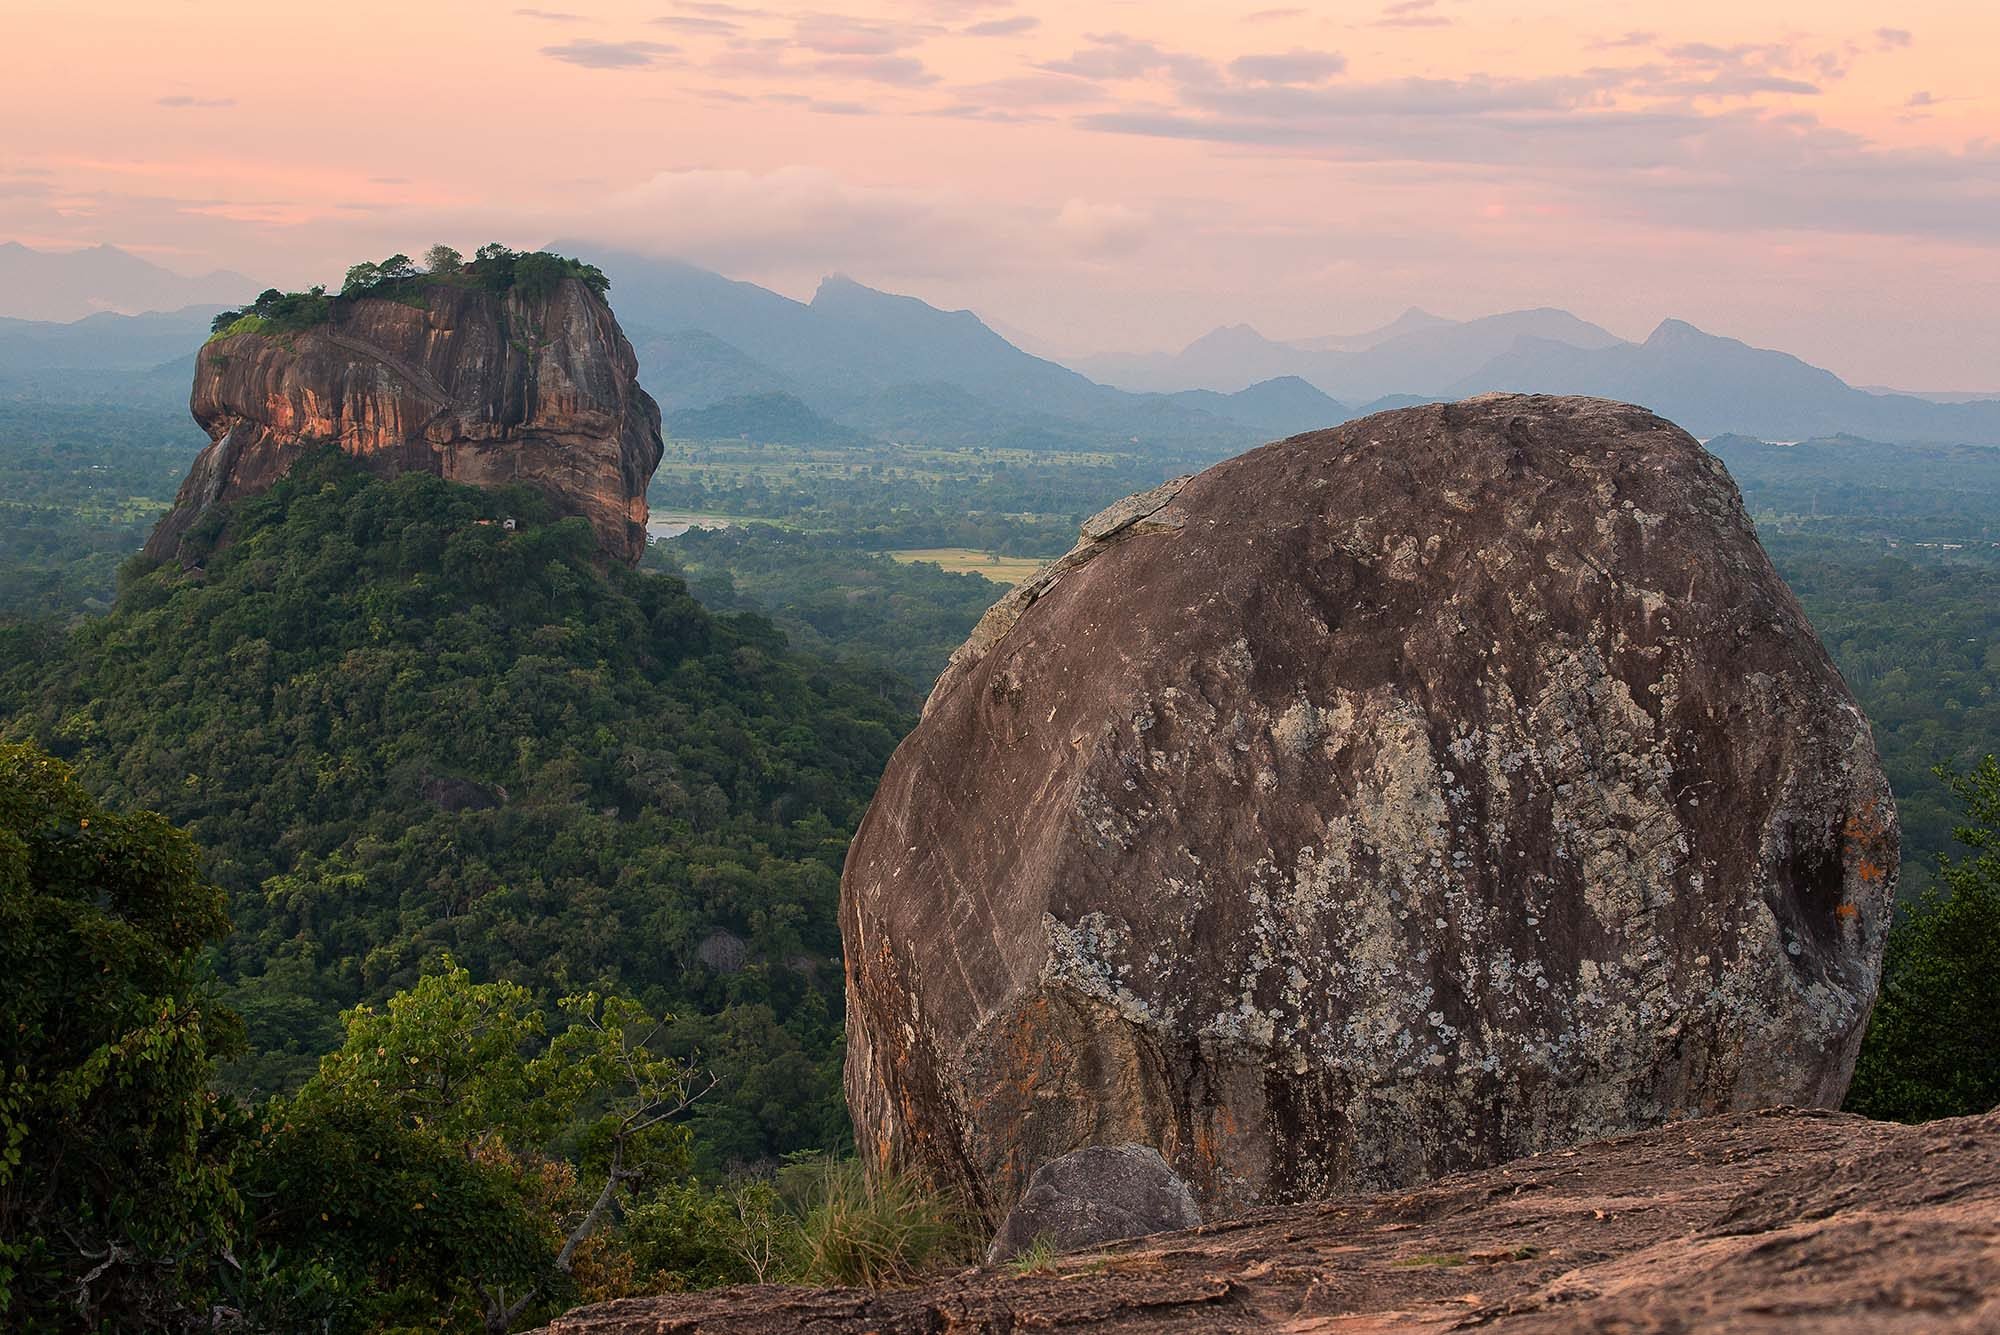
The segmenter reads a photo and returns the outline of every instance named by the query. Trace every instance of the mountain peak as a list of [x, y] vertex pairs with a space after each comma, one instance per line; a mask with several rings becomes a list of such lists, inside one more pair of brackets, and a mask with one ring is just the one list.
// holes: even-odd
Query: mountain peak
[[1661, 347], [1712, 339], [1711, 335], [1689, 323], [1675, 318], [1668, 318], [1662, 320], [1646, 340], [1646, 347]]

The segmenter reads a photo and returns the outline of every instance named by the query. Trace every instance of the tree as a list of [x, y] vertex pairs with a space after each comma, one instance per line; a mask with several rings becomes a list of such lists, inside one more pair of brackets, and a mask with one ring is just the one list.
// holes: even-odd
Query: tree
[[448, 245], [440, 243], [429, 247], [424, 256], [424, 267], [432, 275], [447, 275], [459, 273], [465, 265], [460, 252]]
[[347, 269], [340, 294], [350, 297], [364, 295], [382, 281], [381, 266], [371, 262], [360, 262]]
[[[560, 1002], [568, 1027], [545, 1042], [546, 1017], [526, 990], [506, 982], [475, 984], [466, 970], [448, 962], [378, 1011], [363, 1007], [345, 1015], [346, 1041], [292, 1099], [273, 1101], [266, 1119], [271, 1134], [248, 1191], [270, 1205], [258, 1228], [259, 1246], [305, 1256], [341, 1275], [348, 1290], [375, 1294], [368, 1319], [383, 1324], [432, 1318], [454, 1327], [506, 1332], [536, 1303], [558, 1295], [621, 1192], [686, 1169], [685, 1132], [672, 1122], [694, 1099], [688, 1067], [656, 1051], [665, 1023], [631, 1001], [588, 994]], [[568, 1141], [582, 1171], [557, 1149]]]
[[186, 1323], [209, 1263], [229, 1249], [240, 1204], [228, 1173], [241, 1118], [208, 1088], [216, 1059], [238, 1036], [233, 1020], [196, 984], [199, 952], [228, 929], [221, 891], [199, 877], [193, 841], [154, 812], [106, 812], [83, 791], [67, 766], [29, 745], [0, 745], [0, 1013], [8, 1021], [0, 1029], [0, 1325], [10, 1330], [177, 1329]]
[[379, 266], [379, 281], [385, 283], [405, 280], [417, 276], [417, 271], [411, 259], [405, 254], [397, 253], [382, 261]]
[[2000, 1106], [2000, 761], [1989, 755], [1968, 775], [1937, 771], [1965, 807], [1971, 821], [1954, 832], [1971, 855], [1940, 860], [1940, 881], [1892, 928], [1880, 994], [1847, 1103], [1849, 1109], [1874, 1117], [1913, 1122], [1981, 1113]]

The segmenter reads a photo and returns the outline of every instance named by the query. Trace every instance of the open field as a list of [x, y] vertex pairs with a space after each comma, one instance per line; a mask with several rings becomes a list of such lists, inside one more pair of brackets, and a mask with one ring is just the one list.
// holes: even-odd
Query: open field
[[976, 574], [996, 583], [1011, 586], [1021, 583], [1035, 573], [1044, 562], [1034, 558], [1009, 557], [965, 548], [932, 548], [894, 551], [889, 553], [896, 561], [906, 563], [925, 562], [937, 564], [947, 572]]

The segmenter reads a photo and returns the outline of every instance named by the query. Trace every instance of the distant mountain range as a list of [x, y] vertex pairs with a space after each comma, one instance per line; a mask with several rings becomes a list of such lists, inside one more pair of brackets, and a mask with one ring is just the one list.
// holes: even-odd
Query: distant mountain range
[[[877, 437], [939, 444], [1041, 449], [1089, 449], [1111, 442], [1218, 452], [1242, 448], [1271, 431], [1269, 398], [1245, 399], [1244, 417], [1229, 415], [1221, 395], [1186, 401], [1175, 395], [1136, 394], [1095, 383], [1077, 372], [1020, 350], [967, 311], [945, 312], [913, 298], [876, 291], [840, 275], [826, 278], [808, 303], [683, 263], [559, 240], [550, 249], [588, 255], [611, 279], [614, 305], [639, 355], [646, 385], [670, 412], [774, 393], [792, 394], [816, 414]], [[1297, 429], [1347, 416], [1343, 406], [1303, 386], [1316, 400], [1305, 414], [1285, 418], [1283, 425]]]
[[[1845, 434], [1892, 442], [2000, 445], [2000, 399], [1953, 396], [1953, 401], [1861, 390], [1797, 359], [1666, 320], [1644, 343], [1631, 343], [1559, 309], [1536, 309], [1456, 322], [1414, 308], [1386, 327], [1363, 333], [1279, 343], [1242, 324], [1217, 330], [1177, 354], [1081, 360], [1076, 369], [1024, 352], [968, 311], [946, 311], [835, 275], [806, 303], [687, 264], [570, 241], [550, 248], [591, 257], [611, 277], [613, 303], [639, 355], [642, 377], [678, 433], [795, 443], [801, 433], [825, 432], [828, 445], [881, 439], [940, 445], [1051, 450], [1131, 446], [1213, 458], [1264, 440], [1333, 424], [1379, 409], [1499, 390], [1592, 394], [1643, 403], [1705, 438], [1731, 432], [1780, 441]], [[196, 304], [158, 316], [97, 315], [67, 323], [0, 320], [0, 392], [135, 397], [186, 392], [187, 370], [215, 305]], [[26, 257], [66, 273], [85, 252], [56, 256], [0, 245], [0, 272]], [[43, 292], [56, 281], [44, 273], [29, 286]]]
[[231, 271], [218, 271], [194, 277], [182, 275], [113, 246], [104, 245], [72, 251], [39, 251], [14, 242], [0, 243], [0, 315], [25, 320], [67, 322], [100, 312], [131, 314], [174, 310], [200, 305], [218, 308], [250, 300], [258, 290], [252, 280]]
[[1402, 394], [1432, 395], [1443, 385], [1472, 374], [1523, 338], [1547, 339], [1583, 348], [1605, 348], [1620, 342], [1615, 336], [1564, 311], [1544, 309], [1515, 312], [1467, 322], [1450, 321], [1413, 308], [1387, 326], [1362, 334], [1319, 338], [1290, 343], [1272, 341], [1243, 323], [1217, 329], [1176, 354], [1080, 359], [1078, 369], [1100, 380], [1134, 390], [1176, 390], [1191, 386], [1228, 392], [1278, 376], [1296, 376], [1330, 394], [1362, 401]]

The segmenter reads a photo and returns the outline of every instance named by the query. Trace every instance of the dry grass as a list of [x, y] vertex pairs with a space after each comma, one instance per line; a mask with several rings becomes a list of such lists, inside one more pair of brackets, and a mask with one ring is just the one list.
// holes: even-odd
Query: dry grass
[[998, 584], [1012, 586], [1023, 582], [1039, 570], [1043, 562], [1036, 558], [1008, 557], [966, 548], [941, 548], [901, 550], [888, 553], [896, 560], [904, 563], [925, 562], [938, 565], [947, 572], [976, 574]]
[[912, 1284], [935, 1272], [976, 1262], [980, 1253], [980, 1235], [968, 1213], [952, 1198], [933, 1192], [909, 1177], [888, 1177], [870, 1183], [856, 1160], [828, 1160], [789, 1167], [781, 1179], [781, 1191], [795, 1202], [796, 1218], [791, 1227], [789, 1278], [808, 1284], [885, 1288]]

